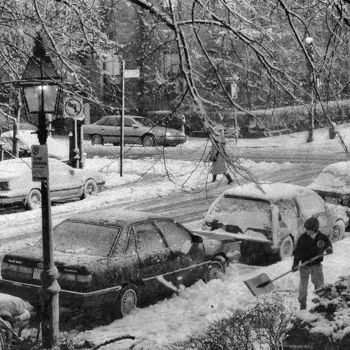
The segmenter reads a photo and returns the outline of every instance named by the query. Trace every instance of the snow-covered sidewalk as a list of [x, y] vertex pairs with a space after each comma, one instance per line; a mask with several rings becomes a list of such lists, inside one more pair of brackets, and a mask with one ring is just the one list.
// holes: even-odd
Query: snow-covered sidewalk
[[[116, 320], [109, 325], [100, 327], [78, 334], [74, 339], [74, 343], [80, 343], [84, 339], [95, 345], [101, 344], [108, 340], [128, 334], [136, 337], [134, 349], [162, 349], [174, 342], [180, 341], [202, 330], [211, 322], [222, 318], [239, 309], [243, 309], [253, 305], [256, 299], [247, 288], [243, 281], [259, 274], [265, 272], [272, 278], [277, 276], [291, 268], [292, 260], [290, 259], [265, 267], [230, 265], [222, 279], [210, 281], [207, 285], [201, 281], [197, 282], [194, 286], [184, 289], [179, 295], [142, 309], [137, 309], [123, 319]], [[334, 244], [334, 253], [326, 257], [323, 264], [326, 283], [334, 283], [339, 275], [349, 275], [350, 261], [348, 254], [350, 247], [350, 236]], [[297, 311], [298, 304], [297, 300], [299, 277], [298, 273], [292, 273], [274, 283], [275, 287], [279, 289], [285, 296], [285, 300]], [[130, 346], [130, 340], [116, 343], [99, 348], [102, 350], [123, 349], [126, 345]], [[311, 283], [309, 289], [308, 307], [311, 306], [313, 286]]]

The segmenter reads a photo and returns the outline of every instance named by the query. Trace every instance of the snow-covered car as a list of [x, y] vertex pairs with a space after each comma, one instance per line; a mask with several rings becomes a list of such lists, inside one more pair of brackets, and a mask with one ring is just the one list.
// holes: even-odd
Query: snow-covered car
[[[18, 143], [19, 157], [29, 157], [31, 152], [31, 146], [39, 144], [38, 137], [36, 131], [32, 129], [25, 129], [21, 130], [18, 130], [16, 138]], [[69, 148], [68, 141], [58, 139], [48, 136], [47, 143], [48, 149], [48, 153], [49, 157], [57, 159], [62, 161], [67, 162], [69, 158]], [[3, 149], [6, 153], [4, 156], [4, 159], [8, 159], [13, 158], [13, 155], [11, 156], [13, 149], [13, 130], [1, 133], [0, 139]]]
[[203, 229], [216, 231], [217, 233], [228, 232], [237, 239], [242, 241], [242, 256], [246, 253], [244, 249], [248, 246], [248, 242], [256, 242], [260, 250], [271, 253], [278, 253], [281, 259], [292, 255], [295, 242], [299, 235], [304, 232], [303, 224], [308, 217], [317, 217], [320, 224], [320, 231], [327, 235], [333, 241], [343, 238], [348, 219], [344, 207], [327, 204], [317, 193], [305, 187], [284, 183], [259, 184], [249, 183], [226, 190], [212, 203], [205, 216]]
[[[28, 209], [35, 209], [41, 207], [41, 183], [32, 181], [32, 167], [31, 158], [18, 158], [0, 161], [0, 206], [15, 205], [23, 205]], [[101, 190], [105, 183], [103, 176], [99, 172], [80, 169], [75, 169], [56, 159], [49, 158], [49, 176], [51, 200], [54, 202], [75, 199], [82, 199], [89, 195], [95, 194]]]
[[[146, 147], [151, 147], [157, 145], [174, 146], [182, 144], [186, 141], [186, 135], [181, 131], [156, 125], [154, 122], [147, 118], [136, 116], [126, 115], [124, 121], [124, 142], [127, 144], [140, 144]], [[119, 115], [113, 115], [111, 116], [105, 116], [93, 124], [85, 125], [83, 127], [84, 139], [90, 139], [93, 146], [94, 145], [102, 145], [108, 143], [112, 143], [115, 145], [120, 145], [120, 131], [121, 119]]]
[[[82, 310], [90, 308], [94, 313], [105, 310], [112, 313], [116, 317], [124, 316], [137, 306], [153, 302], [161, 296], [170, 295], [183, 286], [189, 286], [201, 279], [207, 282], [223, 273], [229, 260], [227, 253], [236, 249], [236, 242], [208, 240], [196, 235], [174, 220], [144, 212], [118, 210], [114, 208], [76, 214], [57, 225], [52, 232], [55, 239], [54, 254], [55, 263], [59, 273], [58, 280], [60, 287], [60, 306]], [[32, 247], [5, 255], [1, 267], [0, 291], [21, 297], [35, 306], [39, 305], [40, 276], [43, 270], [41, 239]]]
[[313, 190], [321, 196], [326, 202], [343, 206], [350, 207], [350, 162], [346, 161], [331, 164], [325, 167], [322, 171], [316, 178], [308, 187]]

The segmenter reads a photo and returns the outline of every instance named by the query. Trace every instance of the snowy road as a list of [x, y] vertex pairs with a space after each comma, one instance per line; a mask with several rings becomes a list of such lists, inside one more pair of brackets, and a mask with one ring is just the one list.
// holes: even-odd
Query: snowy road
[[[203, 189], [195, 190], [191, 193], [181, 192], [181, 189], [173, 190], [167, 193], [165, 183], [167, 179], [154, 177], [137, 183], [133, 183], [132, 188], [127, 184], [116, 188], [112, 188], [100, 193], [96, 196], [85, 200], [56, 205], [52, 206], [52, 215], [53, 225], [57, 224], [69, 215], [82, 210], [94, 212], [97, 208], [115, 206], [122, 208], [150, 211], [156, 213], [172, 217], [180, 222], [189, 224], [198, 220], [202, 219], [211, 202], [224, 190], [228, 188], [225, 181], [215, 183]], [[40, 214], [40, 210], [34, 210], [8, 214], [4, 215], [0, 215], [0, 223], [1, 227], [0, 244], [4, 244], [10, 241], [19, 240], [39, 235], [41, 227]], [[306, 185], [318, 174], [322, 167], [308, 164], [298, 164], [283, 168], [278, 171], [268, 171], [263, 175], [259, 176], [262, 180], [288, 182]]]

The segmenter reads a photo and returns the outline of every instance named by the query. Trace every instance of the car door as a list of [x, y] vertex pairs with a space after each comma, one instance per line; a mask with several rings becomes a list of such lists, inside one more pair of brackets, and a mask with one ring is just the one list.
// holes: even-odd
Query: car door
[[163, 234], [170, 249], [173, 255], [172, 261], [174, 265], [173, 266], [174, 273], [172, 282], [177, 285], [181, 285], [188, 286], [193, 284], [203, 276], [205, 266], [204, 261], [204, 248], [202, 243], [193, 242], [191, 233], [184, 227], [180, 224], [168, 219], [157, 219], [155, 222], [157, 226]]
[[303, 233], [303, 220], [300, 216], [297, 206], [294, 199], [283, 199], [276, 203], [279, 209], [279, 228], [282, 241], [283, 238], [291, 233], [294, 237], [298, 237], [299, 234]]
[[173, 256], [170, 249], [167, 246], [161, 234], [152, 221], [148, 221], [132, 225], [127, 250], [129, 254], [135, 251], [139, 259], [140, 269], [140, 276], [144, 284], [143, 297], [146, 298], [153, 298], [159, 295], [173, 293], [177, 289], [169, 282], [168, 277], [173, 273]]
[[119, 116], [109, 116], [100, 124], [101, 136], [102, 134], [105, 143], [119, 143], [120, 141], [120, 120]]
[[300, 213], [304, 220], [304, 221], [311, 217], [317, 217], [319, 221], [320, 226], [319, 230], [323, 233], [327, 235], [331, 234], [332, 226], [332, 222], [328, 212], [326, 209], [324, 200], [320, 196], [314, 192], [309, 191], [304, 193], [300, 194], [296, 197], [296, 201], [298, 205]]
[[81, 195], [84, 183], [80, 175], [78, 177], [76, 172], [73, 168], [58, 160], [54, 159], [49, 159], [49, 169], [50, 187], [51, 199], [54, 200], [69, 198], [78, 197]]
[[125, 143], [130, 144], [140, 143], [140, 138], [142, 135], [140, 132], [140, 125], [133, 118], [125, 116], [124, 121], [124, 134], [125, 140], [124, 138]]

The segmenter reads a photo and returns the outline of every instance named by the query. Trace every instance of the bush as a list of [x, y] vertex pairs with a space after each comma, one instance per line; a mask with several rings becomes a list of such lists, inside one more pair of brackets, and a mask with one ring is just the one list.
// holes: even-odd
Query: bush
[[309, 349], [350, 349], [350, 276], [345, 277], [341, 277], [333, 284], [328, 284], [314, 292], [316, 295], [313, 300], [314, 305], [310, 310], [310, 312], [298, 314], [292, 323], [292, 327], [288, 333], [285, 341], [286, 345], [309, 344]]
[[292, 316], [292, 311], [283, 301], [282, 296], [276, 292], [258, 298], [255, 306], [247, 310], [239, 310], [228, 317], [210, 324], [204, 332], [191, 338], [184, 342], [174, 344], [169, 348], [172, 350], [185, 350], [189, 349], [204, 350], [252, 350], [260, 347], [264, 345], [268, 345], [270, 349], [279, 349], [281, 338], [285, 333]]

